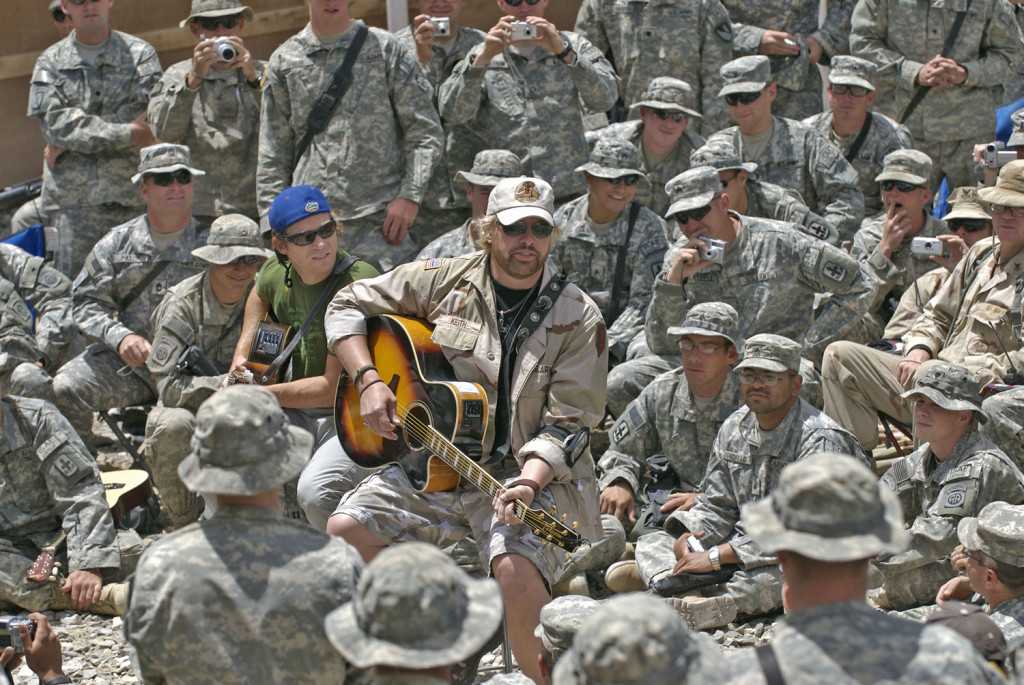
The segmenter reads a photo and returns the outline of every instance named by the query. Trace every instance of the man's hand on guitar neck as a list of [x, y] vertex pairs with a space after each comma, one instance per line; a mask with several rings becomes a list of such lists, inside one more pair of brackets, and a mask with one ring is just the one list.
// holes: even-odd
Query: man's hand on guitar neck
[[[528, 508], [532, 505], [540, 489], [544, 488], [554, 478], [554, 470], [547, 462], [538, 457], [528, 458], [524, 465], [522, 472], [513, 482], [522, 481], [531, 481], [498, 491], [492, 502], [492, 506], [499, 521], [506, 524], [519, 524], [523, 521], [515, 515], [515, 500], [521, 500]], [[537, 483], [538, 489], [534, 490], [533, 483]]]

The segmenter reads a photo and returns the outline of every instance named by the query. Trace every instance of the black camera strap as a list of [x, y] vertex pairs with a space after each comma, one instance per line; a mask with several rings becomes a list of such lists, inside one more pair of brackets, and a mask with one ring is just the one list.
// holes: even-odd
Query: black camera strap
[[611, 299], [608, 312], [607, 323], [609, 327], [614, 323], [620, 312], [619, 302], [622, 289], [621, 283], [624, 273], [627, 252], [638, 217], [642, 205], [638, 201], [634, 200], [630, 203], [627, 232], [623, 243], [619, 246], [613, 280]]
[[852, 164], [854, 159], [866, 140], [872, 126], [874, 115], [869, 110], [866, 114], [865, 122], [861, 128], [856, 138], [853, 142], [850, 148], [843, 156]]
[[[947, 56], [951, 50], [965, 19], [970, 6], [971, 0], [967, 0], [964, 10], [957, 13], [952, 26], [940, 53], [941, 56]], [[900, 123], [903, 124], [911, 115], [930, 90], [931, 86], [918, 85], [911, 100], [901, 116]]]

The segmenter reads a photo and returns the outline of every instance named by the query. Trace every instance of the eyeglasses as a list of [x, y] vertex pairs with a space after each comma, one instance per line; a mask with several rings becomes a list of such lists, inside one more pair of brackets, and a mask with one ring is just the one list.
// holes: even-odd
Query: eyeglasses
[[613, 185], [623, 183], [628, 186], [633, 186], [638, 184], [640, 180], [640, 175], [626, 175], [614, 178], [605, 178], [604, 180]]
[[337, 226], [336, 221], [332, 219], [322, 225], [318, 228], [289, 235], [280, 234], [277, 237], [290, 243], [297, 246], [307, 246], [315, 242], [316, 238], [319, 237], [325, 240], [335, 234]]
[[546, 222], [537, 220], [534, 224], [530, 224], [525, 221], [518, 221], [508, 225], [500, 224], [502, 230], [508, 237], [518, 237], [524, 235], [528, 228], [532, 230], [533, 234], [536, 238], [543, 239], [551, 235], [554, 227]]
[[763, 89], [755, 93], [745, 92], [747, 93], [733, 93], [725, 96], [725, 101], [728, 106], [735, 106], [738, 104], [748, 105], [760, 98], [764, 91]]
[[650, 110], [654, 116], [661, 120], [666, 120], [670, 118], [673, 122], [680, 123], [687, 120], [688, 116], [685, 112], [675, 111], [671, 112], [667, 110], [656, 108], [650, 108]]
[[242, 264], [251, 265], [260, 262], [263, 258], [259, 256], [253, 255], [246, 255], [233, 260], [226, 265], [235, 265]]
[[967, 233], [974, 233], [990, 229], [989, 221], [981, 220], [952, 220], [948, 222], [951, 230], [955, 232], [962, 230]]
[[67, 15], [59, 8], [53, 10], [52, 15], [53, 20], [58, 23], [62, 23], [67, 19]]
[[983, 565], [983, 562], [979, 552], [972, 553], [970, 550], [964, 549], [963, 552], [963, 556], [973, 560], [980, 565]]
[[727, 188], [730, 183], [738, 177], [738, 173], [737, 173], [727, 179], [720, 179], [722, 186], [723, 190]]
[[703, 354], [711, 354], [724, 347], [725, 345], [721, 343], [694, 343], [691, 339], [683, 338], [678, 341], [679, 350], [689, 352], [696, 349]]
[[863, 97], [870, 92], [867, 88], [860, 86], [856, 86], [836, 84], [830, 84], [829, 88], [833, 95], [843, 95], [848, 93], [855, 98]]
[[217, 30], [221, 25], [226, 29], [232, 29], [238, 26], [241, 14], [212, 17], [198, 17], [194, 20], [200, 24], [201, 28], [207, 31]]
[[148, 174], [147, 178], [153, 181], [154, 184], [161, 187], [169, 187], [175, 182], [185, 186], [192, 182], [192, 176], [191, 171], [180, 169], [173, 172]]
[[756, 373], [745, 371], [739, 373], [741, 383], [744, 385], [750, 385], [756, 382], [765, 387], [774, 387], [784, 378], [794, 376], [792, 373], [785, 375], [766, 373]]
[[1024, 217], [1024, 207], [1011, 207], [999, 204], [991, 204], [990, 207], [991, 211], [995, 214], [1002, 214], [1009, 213], [1018, 218]]
[[895, 187], [897, 189], [902, 193], [908, 193], [921, 188], [921, 186], [906, 182], [891, 180], [885, 180], [881, 182], [881, 189], [886, 192], [892, 191]]
[[691, 210], [678, 212], [674, 216], [674, 217], [679, 225], [684, 226], [688, 224], [689, 220], [699, 221], [705, 217], [711, 210], [711, 204]]
[[[521, 5], [524, 0], [504, 0], [505, 4], [513, 7], [517, 7]], [[542, 0], [525, 0], [526, 4], [530, 6], [536, 5]]]
[[[68, 0], [71, 4], [76, 5], [81, 5], [85, 4], [86, 0]], [[92, 0], [92, 2], [98, 2], [101, 0]]]

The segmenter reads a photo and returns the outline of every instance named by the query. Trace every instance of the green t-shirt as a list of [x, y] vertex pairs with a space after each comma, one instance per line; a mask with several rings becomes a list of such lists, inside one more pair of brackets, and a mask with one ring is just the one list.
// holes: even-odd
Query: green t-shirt
[[[265, 302], [269, 303], [272, 318], [278, 322], [292, 326], [293, 335], [300, 328], [331, 277], [313, 285], [305, 285], [296, 273], [291, 274], [292, 284], [289, 289], [284, 286], [286, 268], [275, 258], [271, 258], [264, 263], [258, 275], [257, 294]], [[323, 311], [313, 320], [292, 356], [292, 381], [323, 375], [328, 354]], [[355, 280], [374, 277], [380, 274], [373, 266], [361, 260], [354, 263], [339, 281], [332, 294]], [[337, 253], [338, 262], [349, 255], [340, 248]]]

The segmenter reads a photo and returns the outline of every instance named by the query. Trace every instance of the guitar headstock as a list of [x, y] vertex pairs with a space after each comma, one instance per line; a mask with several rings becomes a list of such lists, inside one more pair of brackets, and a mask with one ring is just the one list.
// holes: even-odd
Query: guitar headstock
[[567, 554], [577, 549], [581, 544], [588, 543], [576, 530], [579, 522], [575, 522], [568, 526], [565, 522], [565, 514], [560, 521], [556, 518], [557, 512], [553, 506], [549, 512], [529, 508], [522, 505], [522, 511], [517, 513], [524, 523], [530, 527], [534, 534], [546, 542], [557, 546], [565, 550]]

